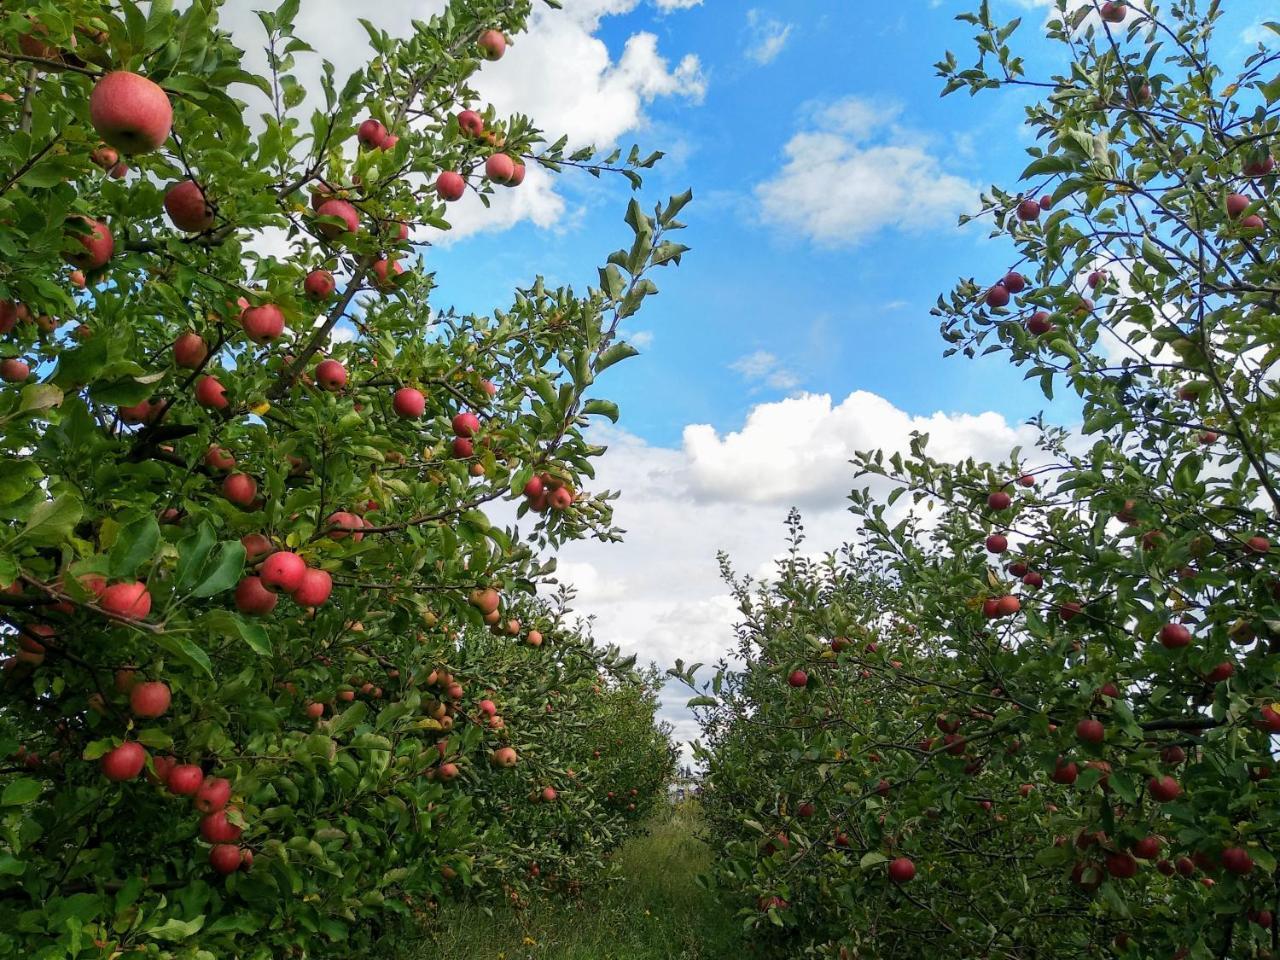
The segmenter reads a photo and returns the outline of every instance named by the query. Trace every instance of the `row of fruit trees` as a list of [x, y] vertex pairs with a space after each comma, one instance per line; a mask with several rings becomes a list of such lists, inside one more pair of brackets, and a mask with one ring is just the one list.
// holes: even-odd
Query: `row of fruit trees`
[[367, 27], [374, 59], [347, 79], [323, 64], [319, 89], [303, 90], [298, 65], [316, 57], [294, 27], [300, 0], [258, 14], [269, 71], [254, 76], [219, 19], [220, 1], [38, 0], [0, 10], [0, 820], [0, 957], [53, 958], [147, 955], [204, 958], [377, 955], [446, 899], [474, 896], [521, 906], [540, 890], [576, 892], [600, 880], [606, 857], [661, 797], [675, 757], [655, 714], [657, 678], [593, 637], [552, 584], [555, 547], [579, 537], [613, 537], [610, 491], [589, 492], [600, 448], [584, 435], [590, 417], [618, 417], [594, 383], [610, 366], [637, 353], [617, 331], [656, 288], [649, 275], [686, 249], [670, 239], [686, 194], [648, 213], [634, 200], [625, 216], [633, 237], [584, 293], [531, 281], [489, 316], [433, 308], [424, 240], [449, 227], [448, 203], [520, 187], [529, 165], [639, 178], [658, 156], [569, 154], [522, 116], [497, 116], [469, 81], [527, 27], [529, 0], [458, 0], [399, 39]]
[[[1058, 2], [1047, 23], [1057, 72], [1038, 77], [1014, 44], [1044, 23], [1001, 22], [987, 4], [960, 19], [974, 28], [977, 61], [965, 67], [950, 53], [937, 66], [947, 92], [1020, 91], [1026, 96], [1030, 160], [1015, 189], [986, 192], [979, 222], [1017, 251], [1005, 275], [963, 281], [935, 307], [949, 352], [1004, 357], [1051, 397], [1065, 394], [1079, 412], [1078, 426], [1061, 430], [1037, 420], [1038, 442], [998, 463], [940, 461], [920, 435], [904, 451], [858, 455], [852, 509], [864, 531], [858, 544], [825, 558], [807, 556], [799, 518], [792, 517], [792, 551], [773, 580], [757, 584], [725, 571], [741, 606], [738, 649], [692, 701], [702, 721], [703, 804], [719, 859], [715, 870], [757, 938], [780, 956], [1026, 958], [1248, 958], [1277, 956], [1280, 784], [1273, 740], [1280, 730], [1280, 571], [1275, 560], [1280, 499], [1280, 425], [1275, 364], [1280, 355], [1280, 227], [1275, 156], [1280, 149], [1280, 55], [1216, 32], [1220, 3], [1180, 0], [1157, 4]], [[682, 663], [674, 674], [699, 683]]]

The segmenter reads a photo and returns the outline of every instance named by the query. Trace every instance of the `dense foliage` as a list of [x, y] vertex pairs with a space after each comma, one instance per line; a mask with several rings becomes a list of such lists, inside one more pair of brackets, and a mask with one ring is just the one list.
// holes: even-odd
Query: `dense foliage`
[[1058, 76], [1039, 78], [1012, 48], [1020, 24], [993, 22], [988, 6], [962, 18], [977, 30], [978, 63], [963, 69], [951, 54], [939, 66], [947, 91], [1024, 88], [1044, 98], [1026, 114], [1036, 145], [1017, 189], [989, 191], [986, 212], [1019, 253], [1006, 276], [963, 282], [936, 307], [952, 351], [1003, 355], [1052, 394], [1065, 388], [1081, 401], [1079, 429], [1041, 428], [1035, 450], [1014, 450], [1004, 463], [940, 462], [920, 435], [906, 452], [860, 454], [856, 467], [870, 485], [852, 495], [865, 535], [857, 548], [817, 564], [796, 551], [772, 584], [737, 584], [744, 617], [738, 654], [695, 701], [705, 722], [706, 806], [722, 857], [717, 873], [761, 936], [784, 956], [1245, 958], [1277, 956], [1277, 775], [1273, 737], [1280, 732], [1280, 579], [1276, 566], [1278, 479], [1275, 372], [1279, 286], [1275, 154], [1280, 148], [1280, 53], [1257, 50], [1233, 76], [1221, 66], [1231, 42], [1214, 36], [1219, 4], [1177, 0], [1146, 12], [1122, 3], [1072, 3], [1048, 23], [1071, 62]]
[[571, 165], [632, 180], [658, 157], [568, 155], [521, 116], [505, 118], [479, 103], [468, 79], [527, 25], [529, 0], [459, 0], [400, 40], [368, 28], [376, 58], [345, 82], [325, 63], [320, 87], [306, 92], [295, 74], [311, 49], [293, 28], [300, 0], [258, 14], [270, 73], [254, 77], [219, 20], [219, 1], [35, 0], [0, 13], [0, 595], [0, 956], [282, 957], [376, 954], [397, 923], [467, 889], [518, 900], [540, 887], [581, 884], [659, 793], [674, 760], [664, 733], [654, 726], [654, 680], [570, 621], [562, 603], [535, 596], [555, 568], [547, 552], [575, 537], [613, 538], [609, 491], [587, 492], [601, 448], [583, 436], [588, 417], [618, 413], [592, 386], [604, 369], [635, 354], [617, 329], [656, 289], [646, 273], [679, 260], [684, 247], [666, 239], [688, 194], [648, 214], [633, 200], [625, 218], [634, 236], [584, 293], [533, 281], [493, 315], [462, 315], [428, 305], [434, 279], [419, 257], [431, 230], [448, 229], [446, 205], [469, 191], [518, 190], [530, 164], [552, 174]]

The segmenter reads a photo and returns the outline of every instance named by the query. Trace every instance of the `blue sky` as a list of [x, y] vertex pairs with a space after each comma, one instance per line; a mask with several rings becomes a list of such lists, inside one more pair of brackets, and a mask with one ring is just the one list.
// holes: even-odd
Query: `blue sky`
[[[928, 431], [939, 456], [999, 459], [1034, 435], [1022, 422], [1045, 407], [1042, 396], [1001, 360], [946, 359], [930, 306], [962, 276], [993, 283], [1009, 267], [1012, 247], [980, 226], [956, 228], [957, 214], [976, 209], [978, 192], [992, 183], [1012, 186], [1025, 163], [1024, 94], [1014, 91], [941, 99], [933, 65], [950, 48], [964, 64], [973, 60], [968, 28], [953, 19], [968, 0], [914, 0], [894, 5], [835, 0], [566, 0], [563, 12], [542, 12], [501, 62], [486, 65], [477, 87], [501, 112], [529, 112], [553, 138], [665, 150], [669, 157], [647, 176], [642, 197], [648, 206], [692, 186], [684, 241], [694, 248], [680, 268], [658, 273], [661, 290], [629, 327], [643, 355], [611, 369], [597, 387], [623, 410], [620, 425], [598, 432], [608, 445], [596, 487], [623, 490], [614, 517], [629, 532], [623, 545], [575, 544], [561, 552], [560, 575], [579, 589], [578, 609], [596, 618], [596, 635], [650, 661], [715, 660], [734, 643], [735, 604], [717, 575], [716, 550], [727, 550], [741, 572], [766, 576], [783, 548], [783, 521], [790, 505], [803, 507], [813, 553], [836, 547], [856, 532], [844, 498], [855, 483], [847, 462], [855, 449], [903, 449], [912, 430]], [[541, 273], [554, 283], [590, 284], [606, 255], [630, 237], [621, 217], [631, 192], [621, 178], [599, 182], [578, 173], [555, 179], [532, 168], [524, 184], [486, 210], [469, 198], [451, 207], [456, 230], [426, 250], [426, 264], [437, 272], [436, 304], [485, 313], [510, 301], [511, 290]], [[365, 56], [334, 24], [355, 15], [341, 0], [308, 0], [299, 31], [345, 71]], [[1034, 75], [1052, 73], [1059, 53], [1042, 36], [1048, 8], [1036, 0], [992, 0], [998, 18], [1025, 17], [1017, 42]], [[1234, 2], [1220, 32], [1219, 60], [1243, 60], [1271, 3]], [[387, 0], [363, 12], [394, 33], [443, 0]], [[668, 690], [664, 713], [682, 738], [696, 735], [679, 690]], [[1076, 412], [1061, 400], [1049, 417], [1070, 425]]]

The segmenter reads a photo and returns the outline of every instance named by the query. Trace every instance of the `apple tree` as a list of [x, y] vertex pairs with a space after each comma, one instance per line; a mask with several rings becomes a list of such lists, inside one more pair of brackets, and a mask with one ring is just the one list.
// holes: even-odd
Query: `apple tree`
[[951, 53], [938, 65], [947, 92], [1022, 89], [1040, 99], [1026, 111], [1035, 144], [1017, 187], [986, 192], [982, 220], [1017, 251], [1003, 276], [966, 279], [936, 304], [949, 352], [1004, 357], [1045, 392], [1078, 399], [1080, 422], [1066, 429], [1033, 419], [1037, 441], [999, 463], [943, 461], [916, 435], [906, 451], [861, 453], [852, 510], [864, 523], [857, 554], [871, 571], [850, 583], [831, 572], [781, 576], [767, 598], [745, 606], [741, 671], [725, 668], [698, 701], [706, 721], [711, 821], [727, 854], [718, 875], [739, 896], [746, 918], [794, 953], [798, 941], [820, 956], [872, 956], [1233, 958], [1277, 955], [1274, 736], [1280, 732], [1276, 651], [1280, 650], [1274, 392], [1278, 214], [1275, 199], [1280, 53], [1259, 48], [1228, 69], [1218, 4], [1187, 1], [1143, 8], [1119, 2], [1060, 2], [1046, 29], [1069, 59], [1061, 73], [1037, 77], [1015, 46], [1026, 24], [996, 21], [988, 5], [961, 18], [975, 29], [978, 61], [966, 68]]
[[[594, 384], [608, 367], [635, 354], [618, 329], [657, 290], [649, 274], [686, 250], [670, 238], [688, 193], [648, 212], [634, 199], [625, 216], [633, 237], [582, 291], [531, 280], [489, 316], [433, 306], [429, 238], [449, 227], [449, 205], [471, 192], [483, 200], [570, 167], [639, 181], [659, 155], [569, 153], [523, 116], [499, 116], [469, 85], [527, 26], [530, 0], [455, 0], [400, 39], [365, 25], [374, 59], [347, 79], [320, 63], [318, 89], [304, 90], [298, 69], [315, 55], [295, 29], [299, 0], [257, 14], [269, 71], [255, 76], [219, 19], [219, 1], [37, 0], [0, 11], [0, 728], [0, 954], [52, 958], [146, 953], [187, 957], [347, 956], [371, 951], [440, 897], [529, 892], [532, 857], [567, 885], [598, 875], [604, 852], [629, 830], [670, 769], [670, 748], [654, 721], [653, 680], [537, 595], [554, 572], [554, 548], [577, 537], [614, 538], [608, 490], [589, 490], [601, 448], [585, 432], [590, 417], [619, 415]], [[637, 812], [605, 802], [611, 781], [637, 793]], [[563, 802], [538, 801], [554, 785]]]

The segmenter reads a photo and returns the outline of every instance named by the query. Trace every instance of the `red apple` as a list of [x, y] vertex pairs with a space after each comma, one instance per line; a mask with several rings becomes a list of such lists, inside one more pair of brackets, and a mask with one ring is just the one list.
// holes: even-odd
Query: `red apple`
[[486, 160], [485, 173], [489, 180], [504, 185], [509, 185], [515, 174], [515, 164], [511, 157], [504, 153], [495, 153]]
[[189, 369], [198, 369], [208, 357], [208, 348], [203, 338], [195, 332], [188, 331], [177, 338], [173, 346], [173, 353], [174, 361], [177, 366]]
[[240, 318], [241, 325], [250, 339], [256, 344], [266, 344], [280, 337], [284, 330], [285, 318], [282, 310], [274, 304], [263, 304], [243, 311]]
[[268, 555], [274, 548], [271, 539], [260, 533], [253, 533], [242, 536], [241, 541], [246, 551], [246, 558], [248, 562], [253, 563]]
[[208, 813], [223, 809], [229, 801], [232, 790], [231, 782], [221, 777], [212, 777], [204, 780], [195, 793], [193, 803], [196, 809], [204, 813]]
[[988, 508], [994, 511], [1002, 511], [1007, 509], [1011, 506], [1012, 500], [1011, 496], [1007, 493], [1002, 491], [997, 491], [990, 494], [987, 499]]
[[209, 858], [210, 864], [217, 873], [225, 876], [235, 872], [241, 868], [243, 857], [241, 850], [233, 844], [217, 844], [210, 849]]
[[226, 393], [226, 389], [215, 377], [204, 375], [197, 380], [195, 386], [195, 398], [198, 404], [209, 409], [227, 409], [229, 402]]
[[369, 118], [362, 122], [357, 131], [357, 138], [361, 146], [370, 149], [378, 149], [383, 147], [388, 137], [388, 132], [381, 122], [373, 118]]
[[234, 593], [234, 602], [238, 611], [251, 615], [260, 616], [268, 614], [274, 609], [278, 601], [277, 595], [266, 589], [261, 580], [258, 576], [246, 576], [238, 583]]
[[183, 231], [190, 233], [201, 233], [211, 228], [215, 221], [214, 211], [198, 183], [193, 180], [186, 180], [172, 187], [165, 193], [164, 208], [174, 226]]
[[114, 782], [121, 782], [134, 779], [141, 773], [146, 764], [147, 754], [142, 745], [134, 741], [127, 741], [104, 754], [100, 761], [100, 769], [106, 778]]
[[478, 137], [484, 132], [485, 126], [483, 117], [475, 111], [469, 110], [463, 110], [457, 116], [457, 120], [460, 131], [465, 135], [473, 138]]
[[466, 181], [458, 172], [446, 171], [440, 174], [436, 181], [436, 190], [441, 199], [448, 201], [455, 201], [460, 199], [464, 196], [466, 188]]
[[216, 844], [221, 843], [230, 843], [238, 840], [244, 829], [228, 820], [228, 814], [234, 811], [234, 807], [217, 810], [206, 814], [200, 819], [199, 830], [201, 836], [205, 841]]
[[1001, 534], [992, 534], [986, 540], [986, 548], [988, 552], [995, 554], [1002, 554], [1006, 552], [1008, 548], [1008, 541], [1007, 537]]
[[1109, 23], [1118, 24], [1123, 22], [1127, 16], [1128, 8], [1126, 3], [1121, 0], [1107, 0], [1101, 5], [1100, 12], [1101, 19]]
[[315, 371], [315, 382], [324, 389], [337, 392], [347, 385], [347, 373], [345, 367], [338, 361], [331, 359], [325, 359], [318, 364]]
[[1173, 777], [1166, 775], [1158, 777], [1151, 777], [1147, 783], [1148, 791], [1152, 798], [1158, 802], [1169, 802], [1181, 795], [1182, 790], [1179, 784]]
[[1222, 863], [1226, 870], [1233, 874], [1242, 876], [1250, 874], [1254, 867], [1254, 862], [1246, 850], [1239, 847], [1228, 847], [1222, 851]]
[[425, 410], [425, 398], [421, 392], [413, 388], [405, 387], [396, 391], [393, 397], [393, 408], [397, 415], [403, 418], [420, 418]]
[[169, 773], [165, 781], [170, 792], [178, 796], [192, 796], [196, 794], [204, 780], [203, 770], [197, 765], [191, 764], [176, 765]]
[[222, 486], [223, 496], [229, 501], [237, 506], [248, 507], [253, 503], [257, 493], [257, 484], [255, 479], [243, 473], [231, 473], [224, 480]]
[[280, 550], [273, 553], [263, 562], [259, 575], [265, 588], [274, 592], [292, 593], [300, 587], [307, 570], [305, 561], [298, 555], [289, 551]]
[[147, 719], [154, 719], [166, 714], [171, 703], [171, 694], [168, 686], [162, 682], [154, 681], [136, 684], [130, 692], [130, 707], [135, 716]]
[[1007, 306], [1010, 301], [1010, 291], [1000, 283], [989, 288], [985, 295], [985, 302], [988, 307], [995, 308], [1001, 308]]
[[497, 61], [504, 55], [507, 44], [505, 36], [499, 31], [491, 29], [483, 32], [477, 42], [481, 56], [490, 61]]
[[1031, 334], [1039, 336], [1050, 332], [1055, 328], [1047, 311], [1036, 311], [1026, 322], [1026, 328]]
[[232, 454], [215, 445], [208, 448], [204, 457], [205, 464], [211, 469], [222, 471], [231, 470], [238, 463]]
[[794, 688], [802, 688], [807, 686], [808, 680], [808, 675], [803, 669], [796, 669], [789, 674], [788, 679], [788, 684]]
[[173, 115], [169, 98], [162, 88], [155, 83], [135, 73], [118, 71], [106, 74], [97, 81], [89, 99], [90, 120], [100, 138], [126, 154], [143, 154], [159, 148], [169, 136]]
[[341, 223], [317, 223], [317, 230], [321, 235], [330, 240], [335, 240], [347, 233], [355, 234], [359, 229], [359, 214], [355, 207], [348, 201], [337, 199], [331, 199], [324, 202], [317, 211], [318, 216], [336, 218]]
[[887, 869], [889, 878], [894, 884], [905, 884], [914, 878], [916, 871], [914, 863], [908, 857], [897, 857], [890, 862]]
[[16, 358], [7, 358], [0, 362], [0, 380], [11, 383], [17, 383], [24, 382], [28, 377], [30, 373], [29, 365], [24, 361]]
[[1248, 196], [1236, 193], [1228, 195], [1226, 202], [1226, 209], [1228, 216], [1232, 219], [1238, 219], [1248, 208], [1252, 202]]
[[1022, 292], [1026, 286], [1026, 279], [1020, 274], [1015, 271], [1011, 271], [1001, 280], [999, 285], [1004, 287], [1010, 294], [1017, 294]]
[[374, 277], [374, 286], [381, 291], [386, 292], [394, 291], [396, 285], [395, 278], [404, 272], [404, 266], [396, 259], [389, 260], [384, 257], [374, 262], [372, 266]]
[[304, 281], [304, 293], [307, 298], [313, 301], [320, 301], [327, 300], [335, 291], [336, 285], [333, 275], [328, 270], [316, 269], [309, 272]]
[[70, 218], [79, 221], [88, 232], [79, 231], [68, 234], [71, 251], [64, 256], [72, 264], [84, 270], [94, 270], [102, 268], [109, 262], [114, 252], [114, 240], [110, 230], [105, 223], [82, 216]]
[[1076, 727], [1076, 735], [1081, 741], [1092, 744], [1101, 744], [1105, 738], [1105, 729], [1101, 721], [1093, 718], [1086, 718], [1079, 721]]
[[1121, 851], [1112, 851], [1107, 853], [1105, 860], [1107, 871], [1113, 877], [1121, 879], [1129, 879], [1136, 875], [1138, 866], [1137, 861], [1130, 853]]
[[1193, 641], [1190, 632], [1182, 623], [1168, 623], [1161, 628], [1159, 635], [1160, 643], [1168, 649], [1177, 649], [1186, 647]]
[[304, 572], [299, 585], [291, 593], [292, 597], [300, 606], [313, 607], [320, 606], [328, 600], [332, 590], [332, 580], [329, 573], [321, 569], [308, 568]]
[[1027, 222], [1034, 221], [1038, 219], [1042, 210], [1040, 203], [1036, 200], [1032, 198], [1025, 198], [1017, 204], [1016, 213], [1018, 219]]
[[117, 616], [133, 619], [143, 619], [149, 614], [151, 606], [151, 597], [145, 584], [137, 582], [120, 582], [107, 587], [98, 598], [98, 602], [102, 609]]

